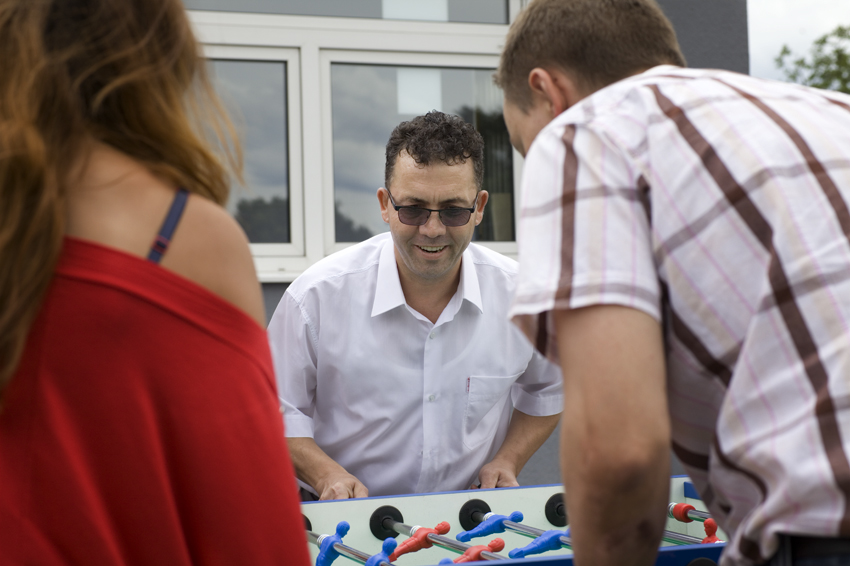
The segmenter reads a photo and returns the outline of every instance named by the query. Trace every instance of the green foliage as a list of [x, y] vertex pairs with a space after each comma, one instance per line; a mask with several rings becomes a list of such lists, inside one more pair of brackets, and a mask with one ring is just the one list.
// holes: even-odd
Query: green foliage
[[850, 27], [838, 26], [835, 30], [817, 39], [813, 44], [808, 57], [795, 57], [787, 45], [784, 45], [779, 55], [775, 60], [777, 67], [782, 70], [788, 80], [798, 83], [819, 88], [839, 91], [850, 94]]

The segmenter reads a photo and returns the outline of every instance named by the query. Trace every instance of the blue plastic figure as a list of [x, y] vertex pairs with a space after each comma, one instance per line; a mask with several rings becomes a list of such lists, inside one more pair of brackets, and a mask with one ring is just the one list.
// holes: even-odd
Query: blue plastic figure
[[569, 537], [569, 527], [565, 531], [555, 530], [551, 530], [547, 531], [535, 539], [525, 547], [514, 549], [509, 552], [509, 557], [513, 559], [518, 558], [522, 558], [527, 556], [560, 549], [563, 545], [560, 539], [564, 536]]
[[372, 556], [365, 562], [365, 566], [379, 566], [383, 562], [390, 563], [389, 557], [394, 551], [398, 543], [396, 539], [388, 536], [382, 543], [382, 552], [376, 554]]
[[350, 528], [349, 522], [344, 521], [340, 521], [336, 527], [336, 534], [327, 536], [322, 540], [319, 553], [316, 560], [316, 566], [330, 566], [340, 554], [335, 550], [334, 545], [337, 543], [342, 543], [342, 539], [348, 532]]
[[468, 531], [464, 531], [455, 536], [457, 540], [465, 543], [474, 538], [505, 532], [504, 522], [508, 520], [517, 523], [523, 521], [523, 513], [516, 511], [507, 516], [501, 515], [492, 515], [480, 523], [474, 528]]

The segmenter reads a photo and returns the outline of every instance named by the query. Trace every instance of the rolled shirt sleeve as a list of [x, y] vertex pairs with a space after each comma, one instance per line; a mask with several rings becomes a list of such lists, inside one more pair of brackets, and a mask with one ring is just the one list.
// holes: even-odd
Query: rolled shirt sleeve
[[545, 359], [538, 351], [534, 350], [526, 370], [513, 386], [511, 391], [512, 403], [515, 409], [531, 416], [548, 416], [561, 413], [563, 408], [563, 393], [562, 378], [560, 368]]
[[520, 265], [517, 289], [509, 315], [538, 350], [557, 364], [557, 345], [552, 312], [603, 304], [627, 306], [643, 311], [657, 320], [661, 320], [659, 283], [653, 256], [649, 183], [621, 141], [587, 126], [569, 123], [567, 112], [541, 132], [531, 147], [524, 169], [522, 210], [518, 238]]

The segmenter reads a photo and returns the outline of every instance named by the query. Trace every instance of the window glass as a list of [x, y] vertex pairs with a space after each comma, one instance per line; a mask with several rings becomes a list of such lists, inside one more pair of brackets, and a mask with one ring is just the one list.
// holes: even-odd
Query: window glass
[[244, 187], [233, 182], [227, 208], [239, 222], [252, 243], [290, 243], [290, 229], [286, 89], [286, 63], [277, 61], [211, 60], [211, 69], [215, 87], [223, 100], [239, 133], [244, 153]]
[[508, 24], [508, 0], [184, 0], [185, 7], [189, 9], [218, 11], [245, 12], [277, 14], [410, 20], [420, 20], [500, 24]]
[[483, 188], [490, 194], [483, 221], [476, 229], [474, 239], [485, 241], [514, 241], [513, 175], [511, 146], [503, 119], [501, 91], [492, 83], [492, 70], [385, 66], [335, 63], [331, 67], [332, 123], [333, 131], [333, 163], [336, 242], [357, 242], [389, 229], [380, 216], [376, 192], [384, 183], [385, 147], [390, 134], [397, 124], [434, 109], [459, 115], [481, 132], [485, 142], [485, 172]]

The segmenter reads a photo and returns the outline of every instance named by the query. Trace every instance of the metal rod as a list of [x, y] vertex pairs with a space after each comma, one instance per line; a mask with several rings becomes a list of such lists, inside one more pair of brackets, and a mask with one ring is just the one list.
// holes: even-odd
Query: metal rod
[[[340, 543], [335, 543], [334, 548], [339, 554], [364, 565], [372, 556], [363, 552]], [[328, 535], [320, 535], [314, 532], [306, 530], [308, 542], [320, 547], [322, 542]], [[379, 566], [392, 566], [388, 561], [382, 561]]]
[[[686, 514], [689, 519], [701, 522], [704, 522], [711, 517], [710, 513], [704, 511], [700, 511], [695, 509], [687, 509]], [[677, 504], [675, 503], [670, 503], [668, 506], [668, 518], [676, 518], [673, 511]]]
[[688, 510], [687, 514], [689, 518], [697, 521], [704, 522], [712, 516], [707, 512], [696, 510]]
[[[428, 533], [427, 538], [435, 545], [450, 550], [459, 554], [462, 554], [472, 546], [465, 544], [444, 536], [433, 533]], [[390, 518], [386, 518], [382, 523], [385, 528], [390, 528], [401, 534], [408, 536], [413, 536], [419, 527], [407, 525], [403, 523], [397, 522]], [[487, 551], [483, 551], [480, 556], [486, 560], [506, 560], [506, 558], [497, 554]]]
[[[547, 531], [507, 520], [502, 523], [506, 529], [531, 538], [536, 538], [544, 534]], [[472, 515], [473, 520], [480, 523], [495, 513], [489, 513], [485, 514], [475, 510]], [[571, 538], [565, 535], [560, 537], [561, 544], [567, 547], [571, 547]]]
[[[506, 520], [502, 523], [506, 529], [531, 538], [536, 538], [545, 533], [544, 530], [513, 522], [513, 521]], [[495, 513], [489, 513], [485, 514], [479, 511], [472, 512], [472, 518], [475, 522], [480, 523], [494, 514]]]
[[[536, 538], [545, 533], [544, 530], [513, 522], [513, 521], [506, 520], [502, 523], [506, 529], [531, 538]], [[701, 544], [703, 539], [665, 530], [663, 536], [664, 541], [676, 544]], [[472, 515], [473, 520], [480, 523], [495, 514], [491, 513], [485, 514], [479, 511], [475, 511]], [[563, 546], [571, 547], [571, 537], [563, 536], [559, 538]]]

